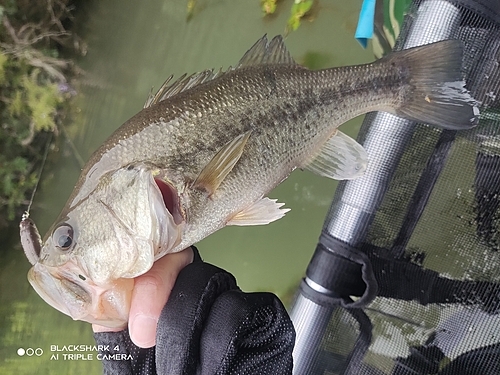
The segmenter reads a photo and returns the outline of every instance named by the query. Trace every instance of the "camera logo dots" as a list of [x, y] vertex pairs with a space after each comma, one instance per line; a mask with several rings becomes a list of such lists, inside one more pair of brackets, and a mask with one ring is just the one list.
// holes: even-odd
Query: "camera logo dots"
[[25, 356], [25, 355], [29, 357], [34, 356], [39, 356], [43, 355], [43, 349], [41, 348], [29, 348], [23, 349], [25, 348], [20, 348], [17, 350], [17, 354], [20, 356]]

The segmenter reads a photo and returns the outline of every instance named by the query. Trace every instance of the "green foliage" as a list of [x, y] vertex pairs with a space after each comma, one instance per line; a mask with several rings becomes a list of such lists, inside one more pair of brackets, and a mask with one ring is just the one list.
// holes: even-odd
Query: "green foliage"
[[5, 70], [4, 66], [6, 65], [8, 58], [6, 55], [0, 52], [0, 84], [3, 84], [5, 80]]
[[[35, 69], [32, 74], [28, 77], [27, 72], [16, 75], [12, 70], [8, 70], [8, 81], [5, 90], [10, 94], [10, 98], [4, 98], [10, 119], [13, 124], [18, 124], [18, 128], [12, 128], [11, 134], [20, 138], [28, 132], [32, 132], [36, 133], [43, 130], [48, 131], [52, 131], [56, 128], [54, 117], [57, 112], [58, 105], [63, 102], [63, 98], [57, 87], [57, 85], [49, 82], [44, 83], [39, 81], [40, 73], [39, 69]], [[26, 143], [23, 139], [18, 139], [20, 143]], [[26, 127], [27, 124], [33, 128]], [[10, 92], [8, 91], [10, 82]], [[2, 85], [0, 80], [0, 86]]]
[[277, 0], [261, 0], [261, 5], [262, 11], [266, 14], [272, 14], [276, 11], [277, 5]]
[[[314, 0], [294, 0], [293, 4], [290, 10], [290, 15], [285, 30], [285, 35], [293, 31], [297, 30], [300, 25], [303, 18], [306, 17], [311, 16], [313, 5], [315, 4]], [[280, 0], [259, 0], [261, 8], [265, 16], [274, 15], [279, 6]], [[197, 0], [186, 0], [187, 4], [186, 8], [187, 10], [187, 19], [190, 20], [194, 16], [196, 8], [200, 8], [202, 7]], [[404, 0], [407, 1], [411, 0]]]
[[295, 0], [291, 10], [291, 15], [288, 21], [287, 26], [287, 33], [291, 31], [295, 31], [300, 26], [302, 18], [309, 12], [313, 4], [313, 0]]
[[30, 77], [24, 76], [22, 80], [22, 87], [25, 93], [25, 102], [36, 132], [44, 130], [49, 131], [53, 131], [55, 127], [55, 123], [53, 117], [56, 112], [57, 105], [62, 102], [62, 96], [59, 92], [56, 84], [47, 83], [41, 85], [37, 82], [37, 78], [39, 71], [35, 70], [35, 74]]
[[22, 113], [24, 108], [23, 101], [23, 94], [21, 90], [17, 90], [13, 95], [12, 101], [11, 102], [8, 107], [9, 107], [9, 111], [11, 116], [20, 116]]
[[[303, 18], [310, 15], [312, 8], [314, 4], [314, 0], [294, 0], [293, 4], [290, 10], [290, 16], [287, 22], [285, 30], [285, 35], [293, 31], [297, 30], [300, 25]], [[279, 0], [260, 0], [261, 8], [265, 15], [270, 15], [275, 13], [278, 7]]]
[[[0, 135], [0, 149], [4, 152], [0, 156], [0, 216], [10, 221], [15, 219], [17, 214], [21, 211], [20, 206], [26, 207], [28, 198], [36, 183], [35, 164], [42, 153], [43, 145], [34, 143], [42, 138], [36, 137], [40, 131], [54, 131], [56, 125], [55, 120], [59, 106], [63, 100], [62, 96], [59, 92], [56, 85], [41, 74], [39, 70], [30, 66], [23, 60], [10, 55], [0, 54], [0, 89], [1, 93], [0, 108], [0, 120], [2, 128]], [[5, 222], [1, 222], [0, 226], [5, 225]]]
[[[16, 220], [27, 207], [29, 198], [35, 186], [40, 159], [44, 152], [48, 133], [57, 133], [57, 124], [66, 99], [58, 88], [58, 83], [63, 83], [67, 80], [62, 70], [69, 66], [66, 61], [57, 58], [59, 52], [50, 39], [54, 35], [61, 38], [69, 34], [59, 29], [53, 32], [55, 20], [48, 15], [46, 6], [35, 9], [28, 4], [13, 0], [6, 0], [0, 8], [0, 42], [2, 46], [0, 53], [0, 148], [2, 152], [0, 156], [0, 228], [7, 225], [9, 221]], [[61, 0], [57, 0], [51, 4], [61, 13], [64, 5]]]
[[189, 20], [193, 17], [196, 5], [196, 0], [188, 0], [187, 7], [187, 20]]
[[7, 215], [7, 220], [13, 220], [15, 216], [16, 208], [21, 204], [25, 203], [26, 198], [34, 187], [36, 180], [36, 173], [29, 173], [30, 164], [26, 158], [19, 156], [14, 157], [13, 159], [5, 155], [0, 155], [0, 201], [3, 207], [2, 209]]

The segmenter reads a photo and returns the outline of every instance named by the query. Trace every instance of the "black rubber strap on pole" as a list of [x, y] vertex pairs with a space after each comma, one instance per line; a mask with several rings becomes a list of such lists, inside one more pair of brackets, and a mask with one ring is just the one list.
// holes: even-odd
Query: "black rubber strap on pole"
[[[321, 236], [315, 252], [306, 272], [307, 278], [330, 292], [330, 296], [339, 299], [335, 302], [346, 308], [356, 308], [365, 306], [375, 298], [378, 289], [376, 280], [371, 265], [370, 259], [361, 251], [351, 246], [332, 237], [327, 233], [323, 232]], [[360, 298], [355, 301], [350, 300], [349, 296], [359, 296]], [[312, 295], [307, 298], [314, 300]], [[315, 292], [308, 291], [309, 295]]]

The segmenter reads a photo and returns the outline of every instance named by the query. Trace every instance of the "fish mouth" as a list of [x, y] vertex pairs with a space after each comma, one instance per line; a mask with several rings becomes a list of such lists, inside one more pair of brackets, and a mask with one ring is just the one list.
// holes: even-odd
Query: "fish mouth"
[[180, 202], [179, 197], [175, 188], [161, 179], [155, 178], [154, 180], [161, 193], [165, 206], [172, 216], [176, 225], [180, 225], [184, 220], [184, 218], [180, 208]]
[[132, 291], [134, 284], [134, 279], [122, 278], [107, 285], [97, 285], [82, 273], [81, 268], [71, 261], [62, 266], [52, 267], [38, 263], [33, 266], [28, 273], [28, 279], [31, 285], [44, 301], [56, 309], [76, 320], [80, 320], [112, 328], [123, 328], [127, 325]]
[[157, 231], [159, 237], [153, 242], [158, 243], [155, 252], [155, 261], [164, 255], [175, 251], [182, 240], [183, 231], [186, 223], [186, 218], [181, 203], [181, 199], [176, 188], [167, 181], [157, 176], [151, 184], [152, 189], [150, 189], [152, 208], [152, 214], [156, 223]]

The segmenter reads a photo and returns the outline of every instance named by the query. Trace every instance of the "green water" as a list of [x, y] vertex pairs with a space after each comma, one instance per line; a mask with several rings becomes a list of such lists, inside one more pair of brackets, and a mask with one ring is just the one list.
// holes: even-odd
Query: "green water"
[[[264, 19], [258, 0], [199, 0], [192, 19], [186, 20], [186, 0], [171, 0], [139, 2], [131, 0], [96, 1], [91, 7], [90, 16], [77, 24], [88, 47], [88, 54], [78, 62], [87, 73], [81, 78], [83, 84], [78, 86], [80, 114], [79, 125], [70, 134], [77, 151], [84, 160], [122, 123], [140, 110], [152, 85], [157, 89], [168, 76], [234, 65], [249, 47], [266, 32], [270, 36], [283, 33], [292, 1], [280, 1], [277, 15]], [[204, 260], [224, 268], [235, 275], [242, 289], [246, 291], [272, 291], [286, 300], [293, 292], [303, 274], [314, 249], [327, 210], [336, 186], [336, 182], [298, 171], [270, 194], [292, 210], [280, 221], [262, 227], [228, 227], [197, 244]], [[65, 360], [60, 352], [59, 358], [51, 358], [53, 345], [93, 344], [90, 324], [74, 321], [45, 304], [31, 288], [25, 277], [30, 265], [24, 257], [17, 240], [17, 233], [13, 233], [5, 251], [0, 252], [0, 374], [60, 374], [100, 373], [102, 367], [92, 351], [84, 353], [94, 355], [92, 360]], [[286, 44], [297, 62], [306, 62], [316, 68], [364, 63], [372, 60], [371, 50], [362, 50], [353, 37], [361, 1], [323, 0], [316, 2], [312, 19], [304, 21], [301, 27], [287, 37]], [[56, 218], [75, 184], [80, 168], [72, 149], [67, 144], [62, 147], [58, 161], [36, 197], [32, 215], [41, 232], [45, 232]], [[18, 356], [18, 348], [42, 348], [43, 355]], [[354, 136], [362, 122], [358, 119], [343, 126], [343, 131]]]

